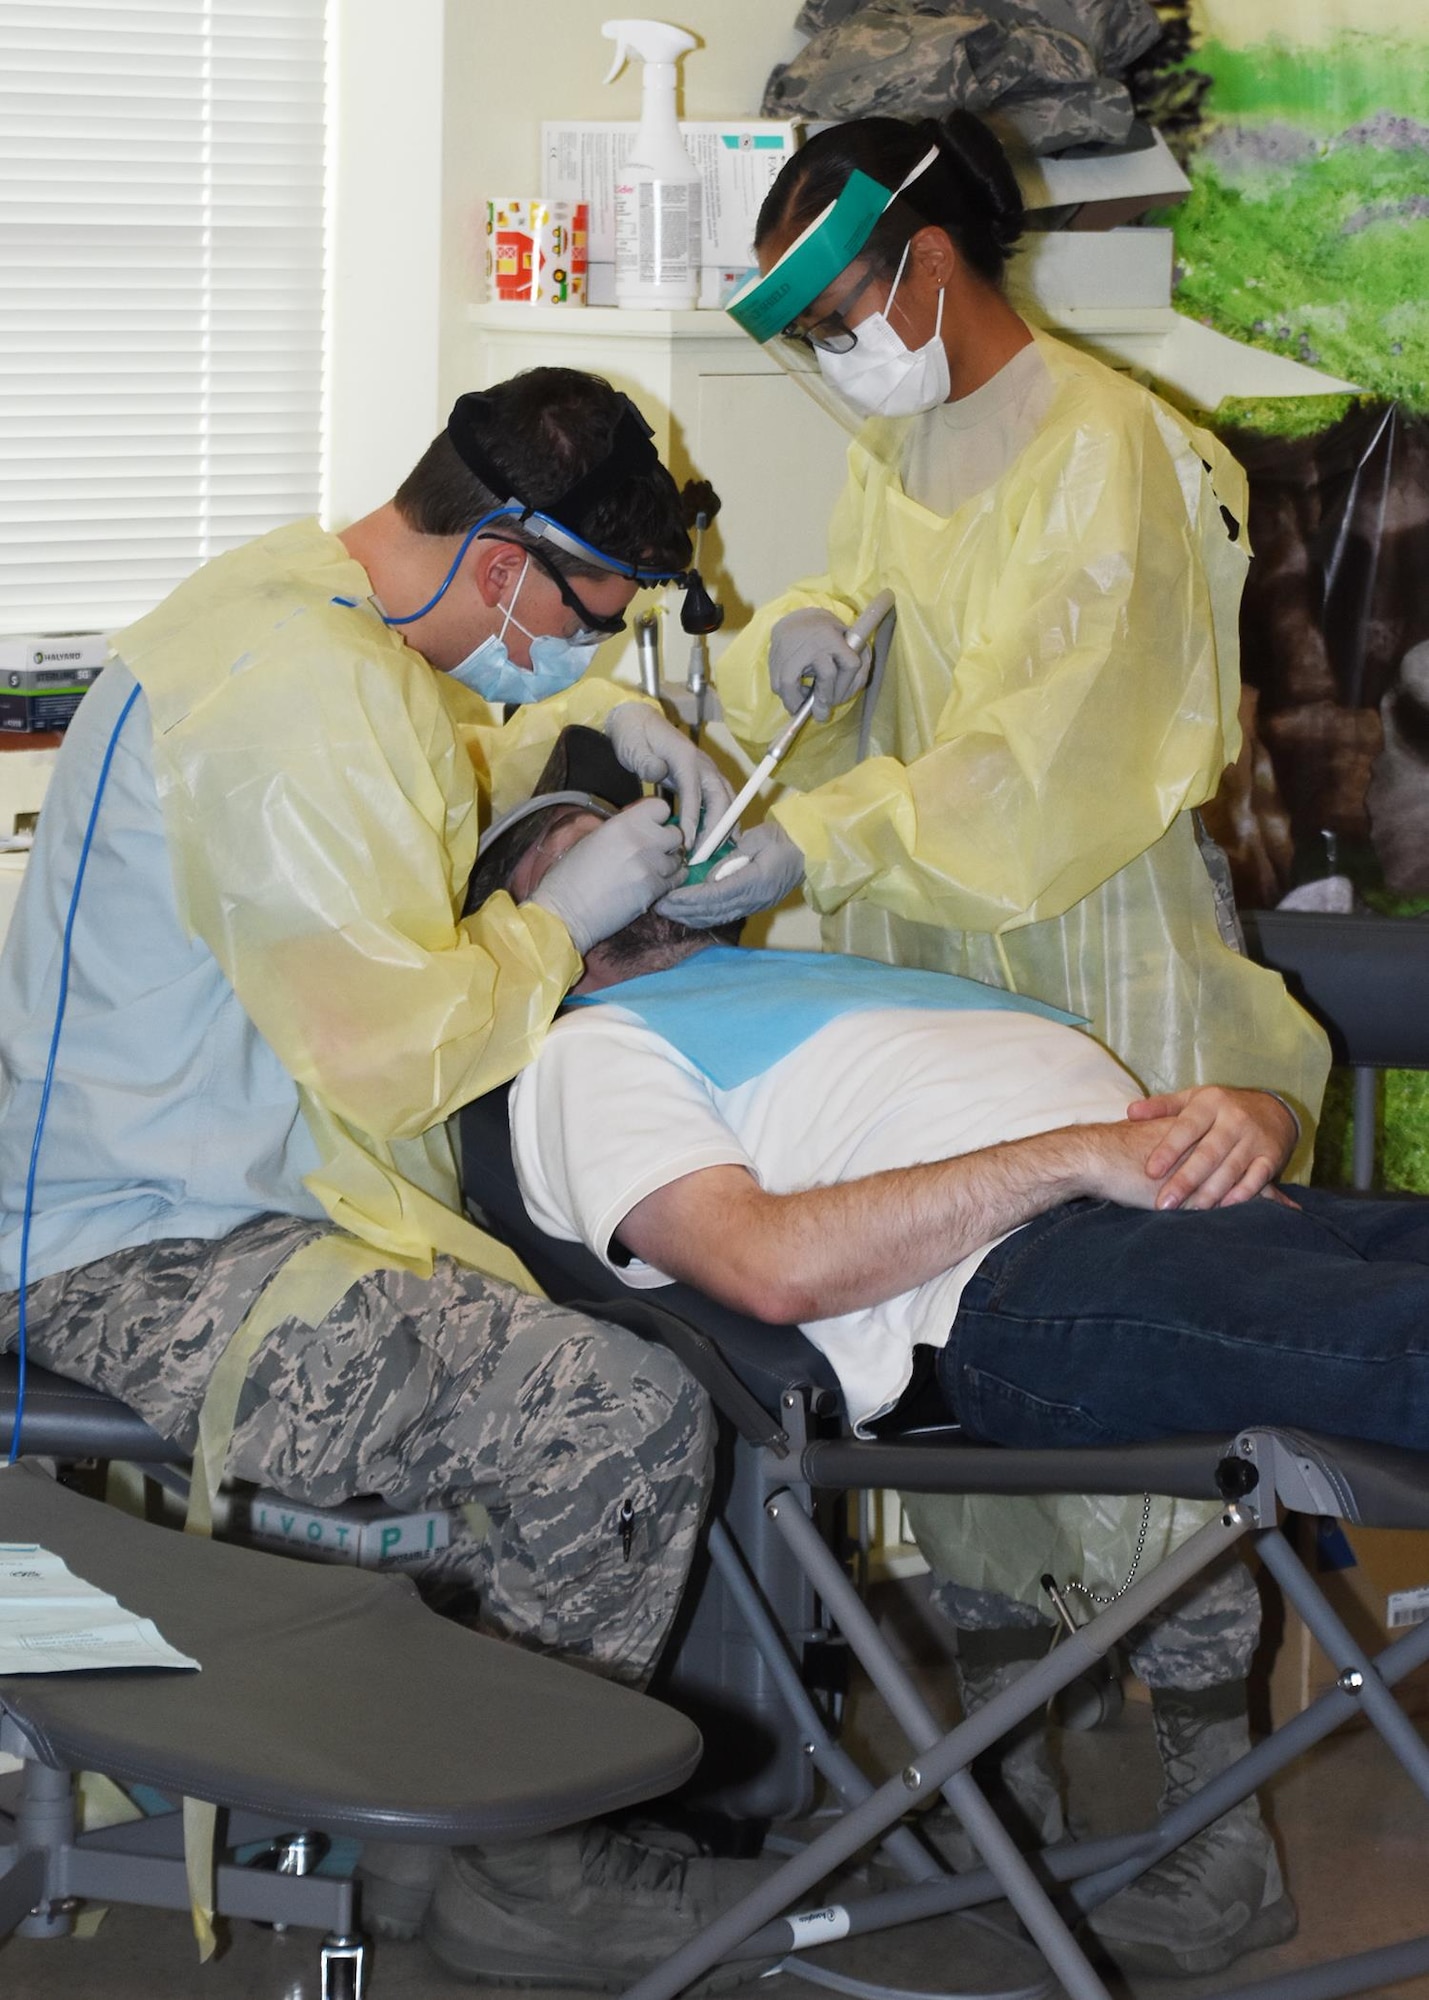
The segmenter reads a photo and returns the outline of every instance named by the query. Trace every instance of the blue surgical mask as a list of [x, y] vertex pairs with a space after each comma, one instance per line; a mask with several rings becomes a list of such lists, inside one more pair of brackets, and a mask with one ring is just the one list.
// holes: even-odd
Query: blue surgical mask
[[531, 643], [532, 668], [525, 670], [512, 661], [504, 642], [493, 634], [452, 670], [450, 675], [491, 703], [522, 705], [538, 701], [571, 688], [590, 666], [600, 640], [580, 642], [552, 637], [539, 637]]
[[[572, 687], [588, 669], [603, 635], [580, 633], [573, 638], [532, 634], [514, 615], [514, 607], [531, 562], [527, 557], [499, 632], [483, 641], [450, 672], [454, 678], [491, 703], [522, 705], [545, 699]], [[505, 640], [506, 629], [512, 624], [530, 640], [531, 669], [522, 668], [511, 659]]]

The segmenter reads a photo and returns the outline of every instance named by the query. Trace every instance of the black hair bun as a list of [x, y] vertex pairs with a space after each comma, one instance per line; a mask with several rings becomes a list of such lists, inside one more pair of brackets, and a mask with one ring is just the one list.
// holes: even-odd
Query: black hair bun
[[960, 108], [948, 112], [941, 120], [927, 120], [930, 143], [938, 143], [945, 159], [975, 191], [977, 206], [995, 243], [1004, 248], [1010, 247], [1020, 236], [1025, 215], [1021, 191], [1002, 145], [987, 124], [970, 111]]

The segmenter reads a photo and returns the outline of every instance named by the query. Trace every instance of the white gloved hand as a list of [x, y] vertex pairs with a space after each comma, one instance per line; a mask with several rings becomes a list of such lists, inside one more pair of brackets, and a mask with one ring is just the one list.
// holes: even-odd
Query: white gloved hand
[[813, 717], [817, 723], [827, 722], [834, 709], [851, 699], [865, 684], [870, 669], [871, 646], [856, 649], [847, 643], [845, 624], [834, 614], [819, 607], [808, 607], [785, 614], [772, 628], [769, 647], [769, 678], [772, 689], [790, 713], [796, 713], [812, 691], [816, 695]]
[[736, 837], [736, 852], [720, 863], [700, 882], [675, 889], [655, 906], [658, 913], [691, 928], [707, 929], [734, 922], [775, 906], [801, 884], [805, 872], [802, 852], [787, 833], [775, 821], [767, 821]]
[[582, 957], [594, 945], [622, 929], [674, 884], [684, 871], [684, 844], [664, 798], [648, 798], [631, 805], [570, 847], [552, 866], [526, 900], [542, 905], [563, 922]]
[[712, 827], [731, 802], [733, 792], [714, 763], [685, 734], [646, 702], [631, 701], [618, 706], [607, 716], [604, 727], [622, 767], [648, 783], [673, 786], [677, 797], [677, 818], [688, 848], [693, 851], [701, 821]]

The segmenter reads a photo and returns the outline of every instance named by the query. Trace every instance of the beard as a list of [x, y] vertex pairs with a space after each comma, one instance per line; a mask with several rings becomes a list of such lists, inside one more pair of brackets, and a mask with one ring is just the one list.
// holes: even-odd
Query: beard
[[690, 929], [651, 908], [597, 946], [603, 967], [629, 977], [665, 969], [679, 962], [701, 946], [712, 941], [712, 933]]

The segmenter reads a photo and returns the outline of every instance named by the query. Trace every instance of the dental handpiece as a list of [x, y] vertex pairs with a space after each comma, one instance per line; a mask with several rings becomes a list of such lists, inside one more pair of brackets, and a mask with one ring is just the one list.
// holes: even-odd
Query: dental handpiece
[[[747, 781], [710, 831], [703, 835], [689, 858], [690, 867], [699, 866], [712, 856], [739, 820], [768, 777], [788, 753], [802, 728], [813, 712], [816, 696], [812, 691], [774, 741]], [[884, 619], [894, 607], [893, 592], [885, 589], [875, 597], [846, 632], [846, 642], [856, 651], [867, 645]]]
[[642, 692], [656, 701], [660, 698], [661, 669], [660, 664], [660, 636], [658, 614], [647, 610], [634, 619], [634, 632], [639, 676]]

